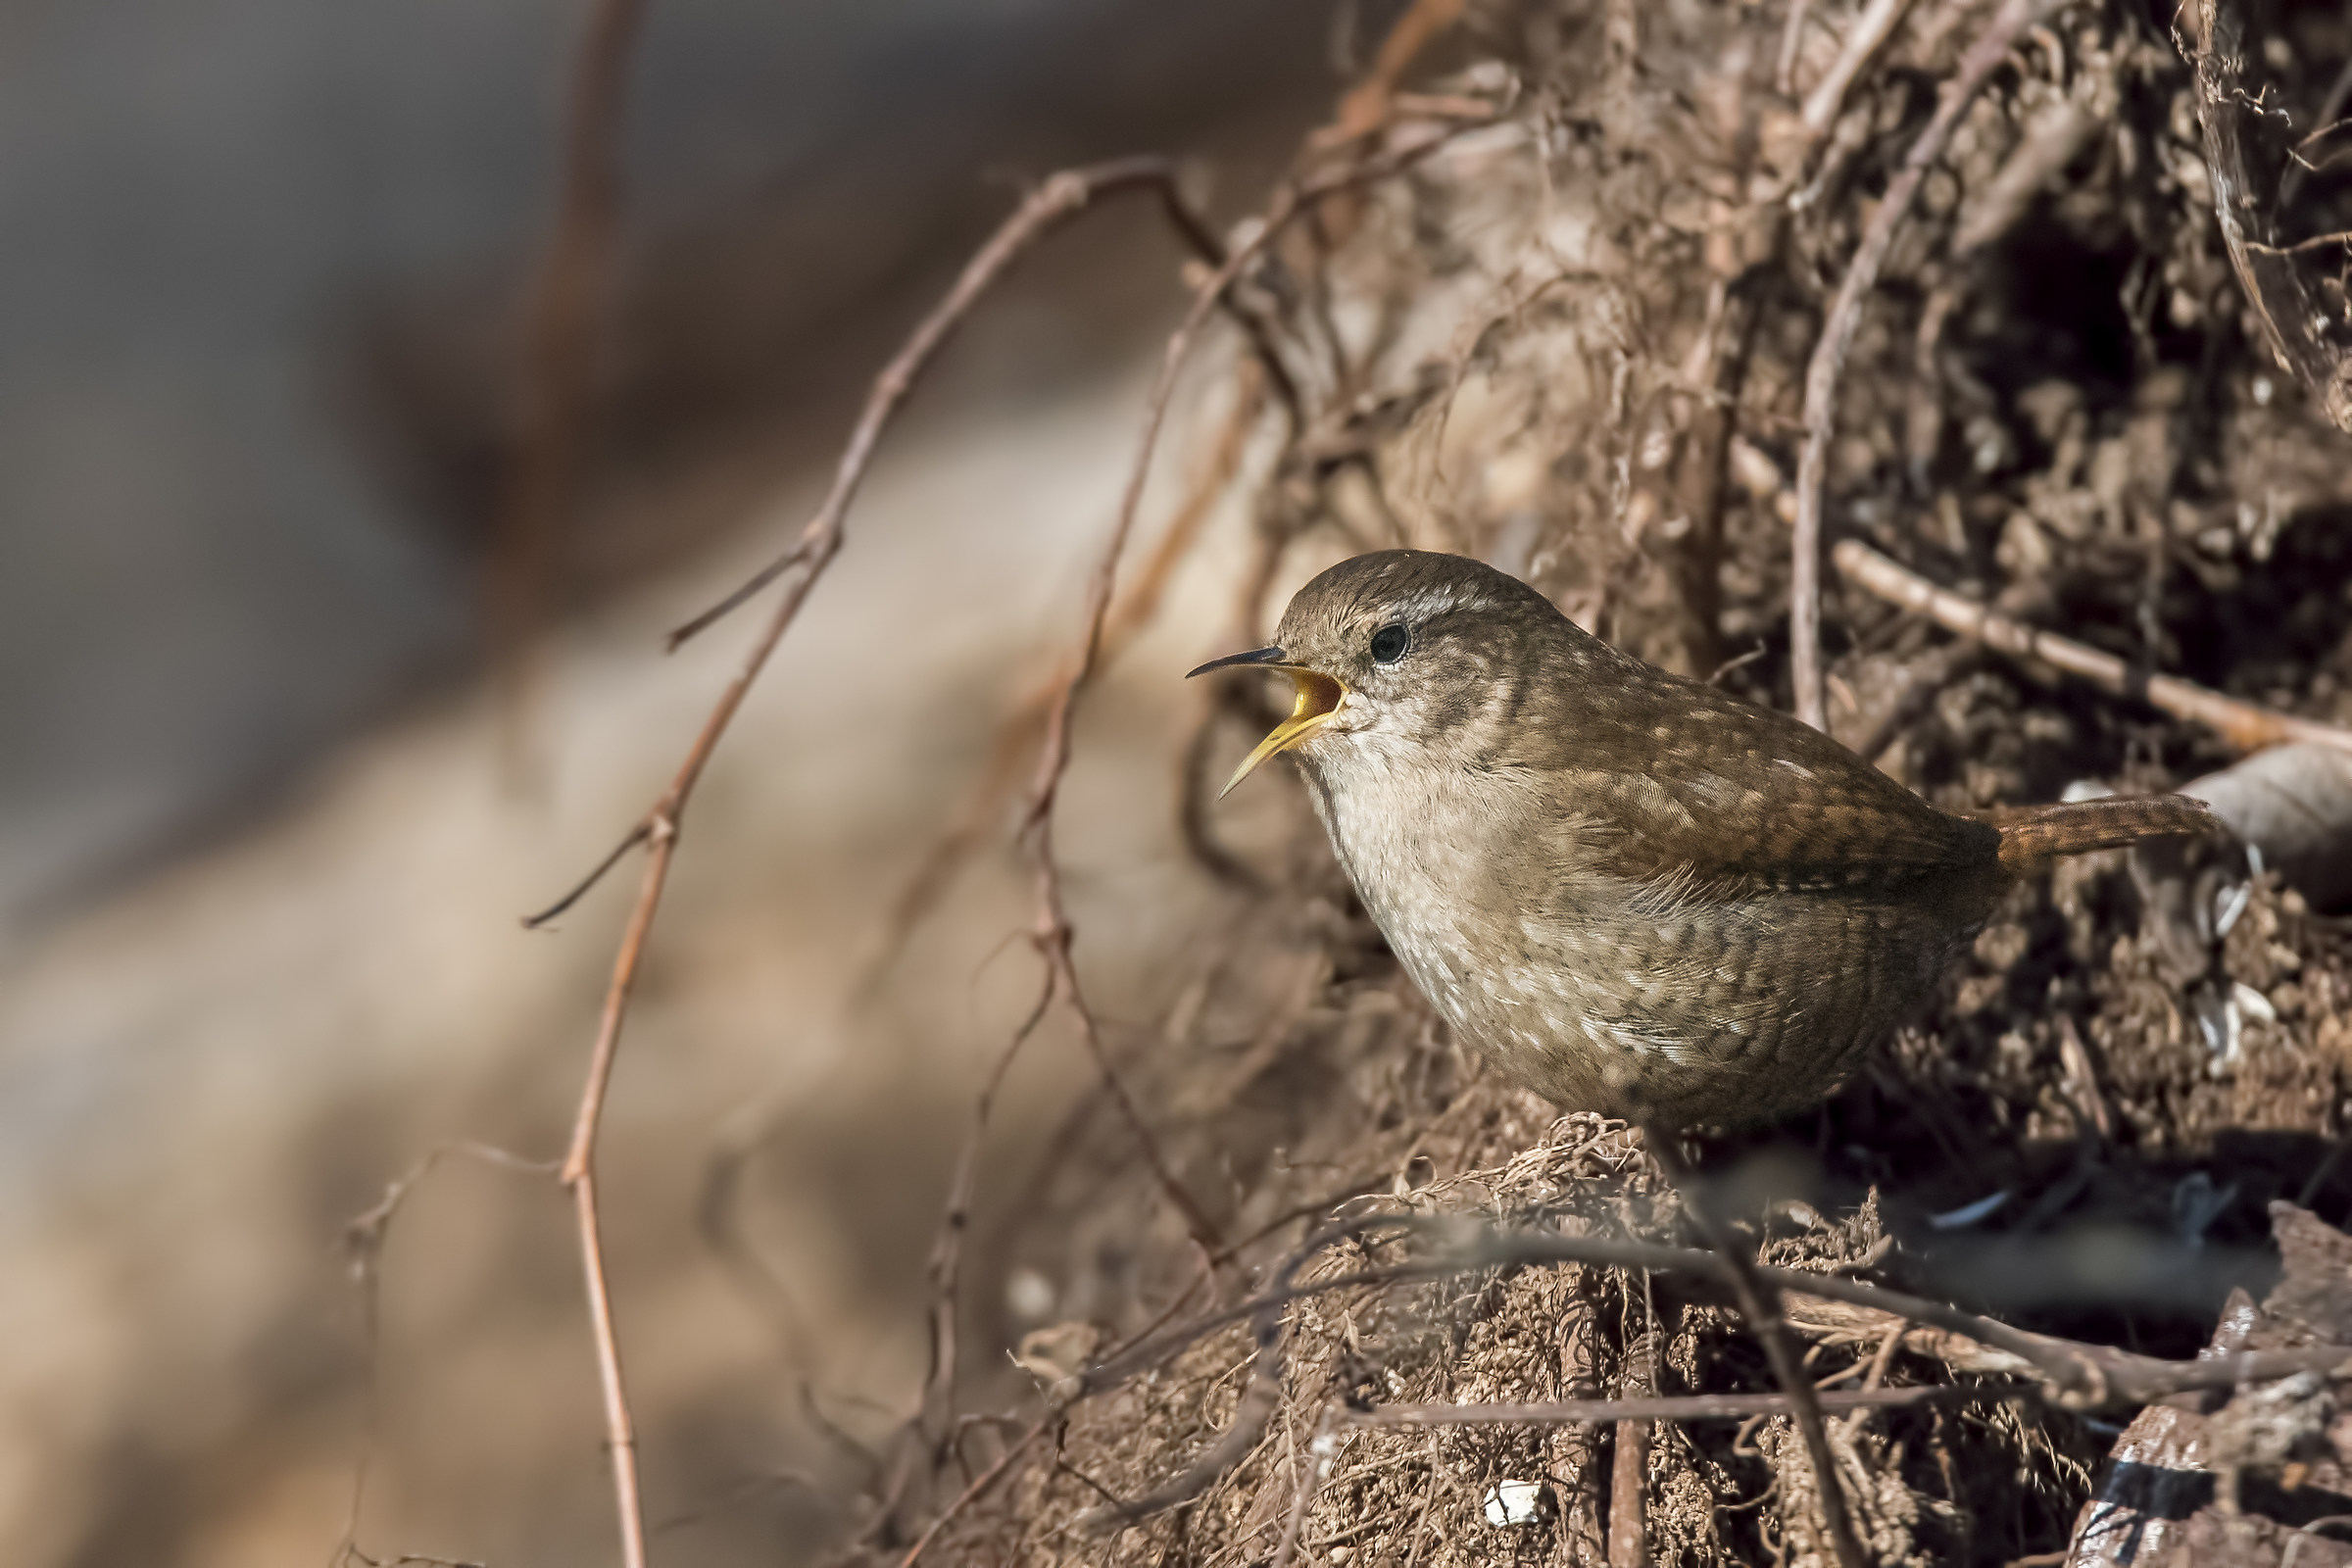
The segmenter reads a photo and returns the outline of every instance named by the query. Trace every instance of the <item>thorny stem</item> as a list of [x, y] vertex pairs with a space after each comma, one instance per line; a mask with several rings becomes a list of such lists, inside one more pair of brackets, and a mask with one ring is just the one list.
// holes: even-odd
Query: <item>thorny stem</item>
[[1796, 715], [1819, 730], [1828, 728], [1820, 646], [1822, 516], [1829, 446], [1834, 432], [1838, 386], [1865, 300], [1875, 285], [1895, 235], [1930, 169], [1939, 158], [1963, 115], [2023, 31], [2055, 9], [2060, 0], [2008, 0], [1968, 50], [1952, 79], [1945, 84], [1936, 112], [1913, 144], [1871, 218], [1828, 313], [1807, 371], [1803, 409], [1804, 437], [1796, 485], [1797, 514], [1791, 537], [1790, 634]]

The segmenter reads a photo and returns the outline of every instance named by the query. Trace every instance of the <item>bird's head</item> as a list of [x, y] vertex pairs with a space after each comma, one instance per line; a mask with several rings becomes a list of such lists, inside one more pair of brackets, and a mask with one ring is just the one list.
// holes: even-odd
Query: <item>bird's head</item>
[[1355, 557], [1327, 569], [1296, 593], [1282, 618], [1274, 645], [1209, 662], [1190, 673], [1244, 666], [1281, 671], [1295, 685], [1294, 710], [1244, 760], [1224, 788], [1228, 792], [1269, 757], [1295, 748], [1311, 760], [1341, 746], [1374, 744], [1399, 758], [1474, 720], [1497, 720], [1496, 705], [1523, 688], [1532, 646], [1568, 623], [1541, 593], [1470, 557], [1394, 549]]

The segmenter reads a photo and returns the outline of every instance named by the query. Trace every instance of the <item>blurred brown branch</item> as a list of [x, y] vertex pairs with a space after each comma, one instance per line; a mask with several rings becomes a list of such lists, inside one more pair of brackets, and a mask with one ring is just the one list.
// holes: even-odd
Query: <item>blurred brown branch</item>
[[662, 798], [582, 880], [552, 905], [524, 919], [525, 926], [540, 927], [568, 909], [617, 864], [629, 850], [646, 843], [659, 823], [676, 816], [742, 700], [841, 544], [846, 516], [868, 468], [880, 436], [922, 375], [971, 310], [1035, 243], [1102, 197], [1140, 189], [1164, 193], [1173, 187], [1174, 168], [1158, 158], [1135, 158], [1060, 172], [1044, 181], [998, 229], [876, 378], [837, 466], [832, 486], [795, 544], [723, 600], [670, 634], [673, 649], [788, 573], [794, 574], [782, 600], [717, 703]]
[[488, 568], [486, 601], [493, 659], [504, 689], [507, 760], [511, 777], [529, 774], [528, 708], [536, 681], [536, 644], [552, 599], [557, 539], [574, 493], [594, 376], [598, 319], [608, 276], [620, 197], [619, 142], [626, 78], [645, 12], [645, 0], [594, 0], [575, 49], [565, 89], [559, 198], [555, 217], [529, 286], [518, 424], [499, 499]]
[[1335, 147], [1367, 135], [1388, 121], [1402, 78], [1429, 44], [1459, 22], [1466, 0], [1415, 0], [1392, 24], [1364, 77], [1342, 98], [1333, 122], [1310, 136], [1309, 147]]

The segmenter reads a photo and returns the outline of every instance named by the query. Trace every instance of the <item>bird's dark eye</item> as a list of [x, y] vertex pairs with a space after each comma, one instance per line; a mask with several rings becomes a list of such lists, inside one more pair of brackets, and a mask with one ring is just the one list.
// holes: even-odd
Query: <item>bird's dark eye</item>
[[1409, 640], [1406, 628], [1401, 624], [1391, 624], [1376, 630], [1370, 641], [1370, 653], [1375, 662], [1384, 665], [1396, 663], [1405, 653]]

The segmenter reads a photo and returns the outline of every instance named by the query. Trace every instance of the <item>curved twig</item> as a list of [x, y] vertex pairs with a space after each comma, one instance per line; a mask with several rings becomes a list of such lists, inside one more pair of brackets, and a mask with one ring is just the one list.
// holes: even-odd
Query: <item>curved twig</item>
[[1032, 1425], [989, 1469], [976, 1478], [936, 1517], [927, 1525], [900, 1561], [900, 1568], [911, 1568], [945, 1529], [960, 1512], [997, 1484], [1029, 1447], [1049, 1429], [1054, 1418], [1050, 1416]]
[[1197, 288], [1187, 313], [1167, 342], [1147, 405], [1144, 426], [1109, 536], [1090, 575], [1078, 648], [1050, 710], [1021, 828], [1036, 867], [1033, 941], [1053, 973], [1059, 997], [1068, 1004], [1100, 1076], [1164, 1193], [1183, 1217], [1194, 1240], [1212, 1255], [1224, 1250], [1217, 1229], [1171, 1169], [1110, 1060], [1072, 959], [1073, 928], [1067, 914], [1053, 840], [1054, 810], [1071, 753], [1070, 727], [1077, 697], [1101, 668], [1118, 564], [1133, 527], [1178, 377], [1207, 318], [1245, 270], [1280, 235], [1326, 197], [1402, 172], [1474, 125], [1449, 126], [1330, 173], [1287, 182], [1278, 190], [1258, 224]]
[[2230, 0], [2201, 0], [2196, 30], [2197, 108], [2215, 215], [2234, 270], [2277, 363], [2303, 383], [2328, 418], [2340, 429], [2352, 432], [2352, 354], [2324, 340], [2319, 326], [2332, 315], [2316, 299], [2290, 255], [2256, 241], [2267, 238], [2268, 223], [2249, 187], [2243, 148], [2238, 131], [2238, 110], [2248, 100], [2237, 82], [2243, 67], [2241, 24]]
[[645, 1550], [631, 1420], [603, 1255], [594, 1155], [619, 1036], [675, 852], [684, 811], [720, 739], [811, 591], [842, 546], [847, 514], [882, 431], [918, 377], [974, 304], [1040, 236], [1106, 191], [1143, 187], [1174, 192], [1172, 169], [1161, 159], [1132, 159], [1055, 175], [1031, 195], [970, 262], [952, 289], [879, 376], [839, 465], [832, 490], [794, 545], [751, 591], [791, 570], [785, 590], [698, 733], [667, 787], [597, 872], [530, 924], [536, 924], [570, 906], [635, 844], [649, 847], [645, 869], [611, 971], [572, 1135], [558, 1178], [574, 1202], [622, 1532], [624, 1568], [644, 1568]]
[[[876, 441], [928, 364], [961, 324], [971, 308], [1040, 238], [1104, 197], [1140, 192], [1157, 195], [1172, 225], [1188, 247], [1213, 267], [1225, 263], [1224, 247], [1183, 196], [1174, 164], [1159, 157], [1141, 156], [1060, 172], [1040, 184], [971, 260], [944, 299], [925, 318], [876, 380], [837, 466], [834, 483], [798, 542], [714, 605], [668, 634], [667, 647], [672, 651], [731, 612], [809, 557], [819, 540], [837, 529], [867, 469]], [[1297, 416], [1298, 397], [1285, 367], [1264, 338], [1253, 317], [1239, 313], [1276, 390]]]
[[2060, 0], [2007, 0], [1963, 58], [1956, 74], [1945, 85], [1936, 113], [1914, 143], [1873, 214], [1828, 313], [1807, 371], [1803, 411], [1805, 433], [1796, 485], [1797, 514], [1791, 537], [1790, 633], [1796, 715], [1816, 728], [1827, 730], [1820, 644], [1820, 588], [1822, 510], [1829, 445], [1834, 431], [1838, 384], [1866, 299], [1927, 172], [1939, 158], [1963, 115], [2023, 31], [2054, 11]]
[[[1066, 670], [1051, 672], [1028, 691], [998, 727], [990, 754], [948, 827], [933, 843], [892, 902], [865, 956], [858, 963], [857, 995], [868, 998], [877, 992], [913, 931], [936, 906], [966, 860], [985, 842], [1005, 802], [1021, 781], [1024, 760], [1037, 745]], [[1264, 406], [1261, 361], [1244, 361], [1246, 379], [1200, 474], [1140, 573], [1111, 609], [1105, 634], [1105, 658], [1112, 658], [1155, 617], [1177, 566], [1186, 559], [1240, 468]]]

